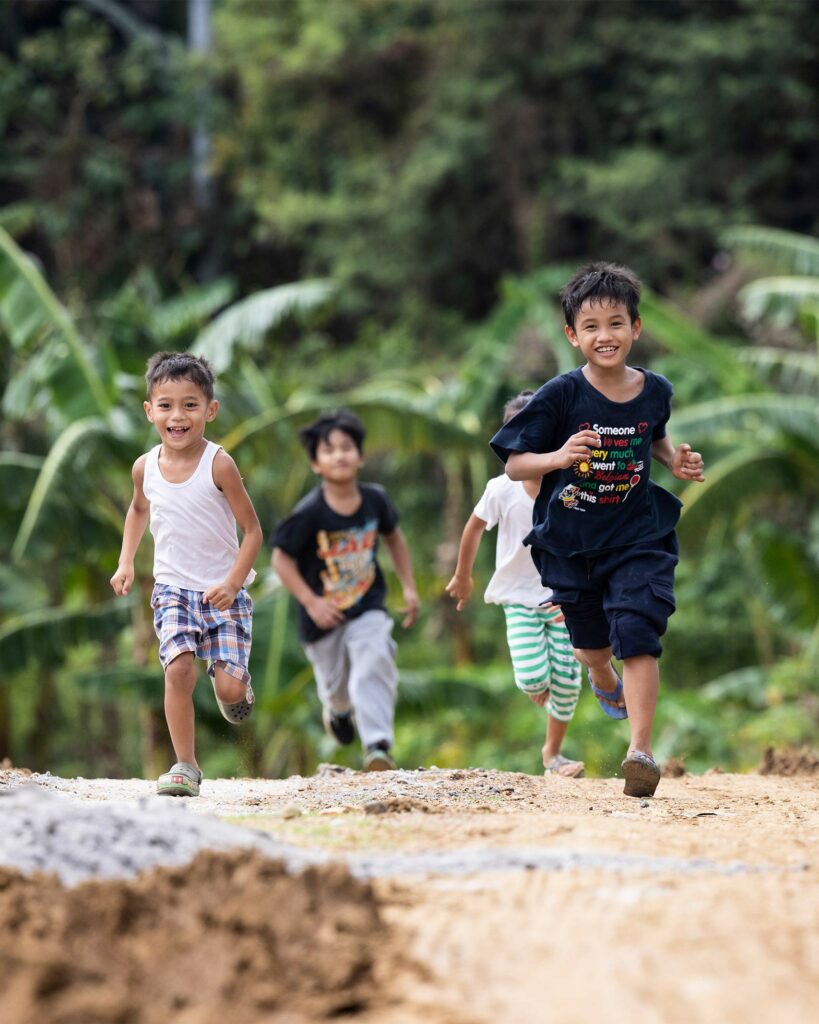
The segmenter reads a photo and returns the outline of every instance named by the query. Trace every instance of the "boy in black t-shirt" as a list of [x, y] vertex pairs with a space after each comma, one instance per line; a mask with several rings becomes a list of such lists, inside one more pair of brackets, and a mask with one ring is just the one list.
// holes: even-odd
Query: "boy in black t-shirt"
[[366, 752], [363, 766], [366, 771], [396, 768], [390, 752], [393, 741], [393, 719], [398, 680], [391, 619], [385, 609], [386, 586], [376, 556], [379, 535], [383, 536], [404, 591], [403, 627], [412, 626], [420, 607], [408, 547], [398, 524], [398, 513], [382, 486], [357, 482], [363, 462], [364, 426], [355, 414], [344, 410], [324, 414], [298, 434], [322, 483], [303, 498], [274, 532], [273, 568], [299, 603], [299, 633], [307, 656], [313, 667], [327, 732], [344, 746], [353, 743], [357, 729]]
[[[630, 269], [612, 264], [592, 264], [574, 274], [562, 292], [566, 338], [587, 359], [584, 366], [549, 380], [490, 442], [513, 480], [544, 478], [535, 505], [532, 532], [525, 538], [544, 583], [554, 590], [552, 601], [562, 608], [578, 661], [586, 665], [592, 690], [608, 717], [630, 719], [631, 741], [623, 766], [626, 795], [641, 797], [654, 794], [661, 774], [651, 752], [651, 736], [659, 684], [660, 641], [675, 606], [673, 580], [677, 557], [676, 526], [682, 502], [649, 480], [651, 459], [657, 459], [682, 481], [703, 481], [703, 458], [684, 443], [675, 448], [665, 430], [671, 409], [672, 387], [665, 378], [625, 362], [642, 329], [638, 309], [640, 283]], [[622, 681], [611, 664], [612, 655], [624, 662]]]

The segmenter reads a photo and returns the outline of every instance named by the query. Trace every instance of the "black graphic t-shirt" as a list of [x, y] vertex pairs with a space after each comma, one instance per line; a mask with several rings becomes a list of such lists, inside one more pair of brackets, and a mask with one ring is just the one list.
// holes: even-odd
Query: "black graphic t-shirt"
[[571, 435], [588, 428], [600, 434], [600, 444], [589, 457], [544, 477], [534, 508], [533, 529], [523, 542], [564, 556], [589, 555], [666, 535], [677, 525], [681, 504], [678, 498], [650, 481], [651, 443], [664, 437], [671, 410], [672, 385], [665, 378], [644, 369], [644, 390], [632, 400], [622, 403], [609, 400], [588, 382], [579, 368], [549, 380], [532, 397], [526, 407], [499, 430], [489, 444], [504, 463], [515, 452], [547, 453], [559, 450]]
[[[386, 585], [377, 560], [378, 535], [393, 533], [400, 518], [386, 491], [380, 485], [358, 484], [362, 502], [356, 512], [348, 516], [338, 514], [327, 504], [320, 486], [308, 493], [295, 507], [289, 516], [277, 526], [271, 542], [295, 560], [304, 579], [314, 592], [331, 600], [350, 620], [369, 610], [384, 608]], [[302, 642], [314, 642], [330, 632], [318, 627], [299, 603], [299, 634]]]

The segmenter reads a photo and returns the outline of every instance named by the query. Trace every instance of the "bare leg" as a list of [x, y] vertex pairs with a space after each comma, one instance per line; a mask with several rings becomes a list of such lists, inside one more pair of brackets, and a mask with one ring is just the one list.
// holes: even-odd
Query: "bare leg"
[[612, 655], [612, 650], [610, 646], [605, 648], [595, 649], [574, 649], [574, 655], [588, 670], [595, 687], [606, 692], [614, 692], [618, 684], [617, 675], [611, 663]]
[[192, 696], [196, 684], [197, 674], [193, 653], [185, 653], [176, 657], [165, 669], [165, 698], [164, 703], [166, 719], [177, 761], [186, 763], [198, 767], [195, 755], [195, 740], [194, 709]]
[[218, 663], [214, 668], [214, 679], [216, 695], [220, 701], [228, 704], [240, 702], [245, 696], [247, 689], [247, 683], [228, 674]]
[[543, 762], [545, 767], [561, 751], [561, 747], [567, 731], [569, 723], [558, 720], [549, 715], [547, 717], [547, 727], [545, 743], [542, 749]]
[[[623, 685], [625, 701], [628, 709], [631, 734], [629, 752], [638, 751], [651, 755], [651, 736], [659, 686], [659, 664], [657, 659], [649, 654], [623, 659]], [[581, 663], [587, 666], [595, 687], [612, 693], [617, 687], [617, 677], [611, 662], [612, 652], [610, 648], [575, 650], [575, 655]]]
[[636, 751], [652, 755], [651, 740], [653, 723], [659, 687], [659, 660], [649, 654], [625, 659], [623, 663], [623, 679], [624, 693], [628, 709], [631, 734], [629, 753]]
[[[562, 744], [567, 732], [569, 723], [558, 720], [549, 714], [547, 718], [547, 728], [545, 742], [542, 751], [542, 757], [544, 768], [548, 767], [551, 762], [561, 751]], [[549, 690], [536, 694], [528, 694], [531, 701], [541, 707], [545, 707], [549, 698]], [[574, 762], [557, 769], [557, 773], [574, 778], [577, 774], [577, 768], [573, 766], [583, 762]]]
[[[561, 721], [549, 715], [547, 721], [546, 742], [542, 750], [543, 768], [548, 769], [554, 757], [560, 754], [562, 742], [565, 737], [569, 723]], [[585, 765], [582, 761], [570, 759], [556, 769], [557, 774], [569, 778], [583, 777]]]

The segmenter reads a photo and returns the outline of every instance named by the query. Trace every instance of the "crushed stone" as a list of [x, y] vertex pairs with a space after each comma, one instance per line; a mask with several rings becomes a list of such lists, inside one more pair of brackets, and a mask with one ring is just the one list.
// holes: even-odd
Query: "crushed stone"
[[17, 868], [24, 873], [40, 872], [55, 873], [65, 885], [74, 885], [91, 878], [128, 878], [159, 865], [178, 865], [190, 862], [202, 850], [256, 849], [265, 856], [282, 861], [292, 871], [327, 861], [327, 855], [306, 851], [276, 839], [270, 834], [234, 825], [190, 811], [187, 801], [155, 797], [134, 803], [78, 804], [36, 785], [26, 784], [9, 789], [0, 789], [0, 865]]

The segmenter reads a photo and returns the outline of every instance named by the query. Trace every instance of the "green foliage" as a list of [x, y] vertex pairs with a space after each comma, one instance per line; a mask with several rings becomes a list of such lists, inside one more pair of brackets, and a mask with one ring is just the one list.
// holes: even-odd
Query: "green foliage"
[[[458, 618], [441, 595], [461, 527], [487, 477], [500, 470], [485, 446], [507, 397], [575, 365], [554, 298], [570, 269], [590, 256], [630, 261], [646, 279], [640, 361], [670, 376], [676, 391], [672, 436], [703, 448], [708, 483], [683, 489], [679, 607], [667, 639], [658, 733], [660, 756], [685, 755], [692, 767], [750, 767], [765, 743], [809, 737], [818, 717], [810, 692], [817, 655], [817, 312], [815, 223], [817, 7], [805, 0], [790, 1], [786, 17], [767, 0], [732, 3], [561, 2], [465, 3], [460, 0], [300, 0], [272, 5], [250, 0], [220, 0], [214, 6], [214, 51], [202, 58], [185, 53], [185, 5], [7, 4], [0, 50], [0, 387], [1, 393], [0, 640], [4, 669], [0, 723], [9, 722], [13, 756], [77, 771], [147, 770], [138, 740], [161, 710], [161, 686], [144, 593], [110, 606], [108, 580], [116, 561], [133, 460], [154, 441], [141, 409], [145, 360], [157, 348], [198, 348], [219, 368], [220, 412], [211, 436], [232, 450], [268, 531], [311, 483], [297, 428], [327, 405], [350, 404], [369, 430], [367, 477], [385, 482], [397, 501], [414, 553], [425, 607], [418, 627], [401, 639], [400, 755], [405, 763], [478, 763], [537, 771], [544, 716], [512, 689], [497, 609], [477, 605]], [[330, 756], [356, 763], [357, 751], [338, 753], [321, 731], [315, 693], [294, 633], [290, 605], [262, 573], [252, 667], [259, 701], [255, 723], [235, 747], [203, 681], [196, 699], [203, 758], [207, 771], [304, 772]], [[585, 694], [569, 737], [592, 771], [616, 771], [625, 736]], [[191, 129], [203, 125], [210, 141], [210, 202], [193, 198]], [[691, 287], [706, 283], [713, 298], [709, 317]], [[477, 570], [484, 581], [490, 570], [491, 544], [484, 543]], [[138, 571], [144, 589], [151, 570], [146, 548]]]
[[208, 358], [217, 373], [224, 371], [234, 362], [240, 351], [253, 353], [257, 352], [268, 335], [288, 317], [306, 312], [325, 302], [333, 292], [332, 283], [325, 281], [304, 281], [259, 292], [233, 305], [210, 323], [195, 341], [191, 351]]
[[[110, 406], [108, 395], [70, 316], [50, 290], [29, 256], [24, 253], [4, 229], [0, 227], [0, 325], [15, 349], [31, 351], [40, 341], [54, 333], [58, 343], [50, 345], [49, 360], [41, 369], [47, 380], [55, 361], [59, 359], [61, 344], [69, 349], [72, 361], [81, 373], [86, 388], [95, 401], [98, 411], [105, 412]], [[41, 379], [36, 382], [41, 385], [45, 380]]]

